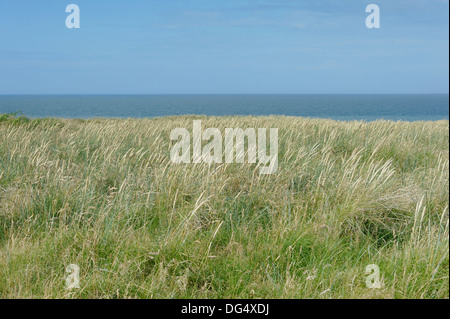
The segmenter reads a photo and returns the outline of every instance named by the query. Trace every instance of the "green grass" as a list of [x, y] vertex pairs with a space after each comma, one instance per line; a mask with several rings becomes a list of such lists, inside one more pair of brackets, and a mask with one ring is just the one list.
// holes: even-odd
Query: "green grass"
[[[449, 239], [448, 235], [449, 169], [449, 122], [347, 122], [289, 117], [173, 117], [150, 119], [94, 119], [90, 120], [34, 119], [12, 114], [0, 116], [0, 298], [449, 298]], [[193, 118], [201, 118], [203, 128], [216, 127], [223, 132], [226, 127], [279, 127], [279, 169], [274, 175], [260, 175], [255, 164], [171, 164], [169, 131], [177, 127], [192, 128]], [[370, 263], [380, 266], [382, 285], [380, 289], [367, 289], [365, 269]], [[80, 289], [65, 290], [66, 266], [76, 263], [80, 268]]]

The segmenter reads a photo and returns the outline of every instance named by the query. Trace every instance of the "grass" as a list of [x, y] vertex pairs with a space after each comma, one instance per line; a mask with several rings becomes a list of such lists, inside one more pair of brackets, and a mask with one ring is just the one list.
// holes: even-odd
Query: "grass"
[[[150, 119], [94, 119], [90, 120], [30, 119], [17, 115], [0, 115], [0, 298], [449, 298], [449, 122], [347, 122], [289, 117], [173, 117]], [[201, 118], [203, 128], [216, 127], [223, 132], [225, 127], [279, 127], [279, 169], [275, 175], [259, 175], [256, 164], [171, 164], [169, 132], [176, 127], [192, 128], [193, 118]], [[367, 289], [365, 269], [371, 263], [380, 267], [382, 285], [380, 289]], [[66, 290], [66, 266], [76, 263], [80, 268], [80, 289]]]

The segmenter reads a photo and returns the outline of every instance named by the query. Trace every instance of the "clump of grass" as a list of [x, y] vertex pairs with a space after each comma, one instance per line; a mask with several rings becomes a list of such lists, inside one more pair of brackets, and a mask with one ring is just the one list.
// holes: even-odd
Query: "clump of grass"
[[[152, 119], [97, 119], [91, 120], [29, 119], [19, 114], [0, 115], [0, 298], [363, 298], [449, 298], [448, 273], [449, 121], [427, 122], [343, 122], [286, 117], [201, 117], [203, 127], [216, 127], [223, 131], [227, 127], [277, 127], [279, 131], [279, 170], [273, 175], [261, 176], [254, 164], [178, 165], [170, 163], [170, 131], [177, 127], [191, 128], [194, 117], [187, 116]], [[381, 268], [381, 289], [368, 289], [365, 284], [365, 267], [375, 263]], [[80, 290], [65, 290], [66, 266], [76, 263], [80, 268]]]
[[13, 125], [13, 126], [29, 124], [29, 127], [33, 129], [37, 127], [44, 128], [44, 129], [51, 126], [62, 126], [64, 125], [62, 121], [54, 118], [39, 118], [31, 119], [26, 116], [18, 111], [13, 113], [0, 114], [0, 124]]
[[0, 117], [0, 124], [2, 123], [16, 125], [24, 124], [30, 122], [30, 119], [24, 115], [20, 112], [15, 112], [13, 113], [1, 114]]

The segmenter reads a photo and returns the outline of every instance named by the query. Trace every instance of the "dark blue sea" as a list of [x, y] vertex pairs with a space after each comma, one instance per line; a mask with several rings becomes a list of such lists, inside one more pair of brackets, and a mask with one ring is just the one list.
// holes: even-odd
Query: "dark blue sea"
[[45, 95], [33, 96], [29, 95], [19, 96], [6, 95], [0, 96], [0, 114], [20, 111], [28, 117], [90, 118], [97, 117], [132, 118], [157, 117], [172, 115], [196, 114], [201, 115], [282, 115], [341, 120], [363, 120], [370, 121], [378, 119], [412, 121], [449, 119], [449, 94], [439, 95]]

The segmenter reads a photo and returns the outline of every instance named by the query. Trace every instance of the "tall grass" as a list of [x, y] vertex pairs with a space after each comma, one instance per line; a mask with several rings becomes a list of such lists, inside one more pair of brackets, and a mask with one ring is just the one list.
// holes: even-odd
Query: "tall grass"
[[[346, 122], [288, 117], [173, 117], [151, 119], [33, 120], [18, 120], [13, 116], [2, 116], [0, 123], [0, 297], [5, 298], [449, 298], [449, 214], [449, 121], [427, 122]], [[260, 175], [256, 164], [171, 164], [169, 131], [177, 127], [191, 128], [194, 118], [202, 119], [202, 128], [217, 127], [223, 132], [226, 127], [279, 127], [279, 169], [275, 175]], [[65, 290], [66, 266], [76, 263], [80, 268], [80, 289]], [[371, 263], [380, 267], [382, 288], [367, 289], [365, 269]]]

